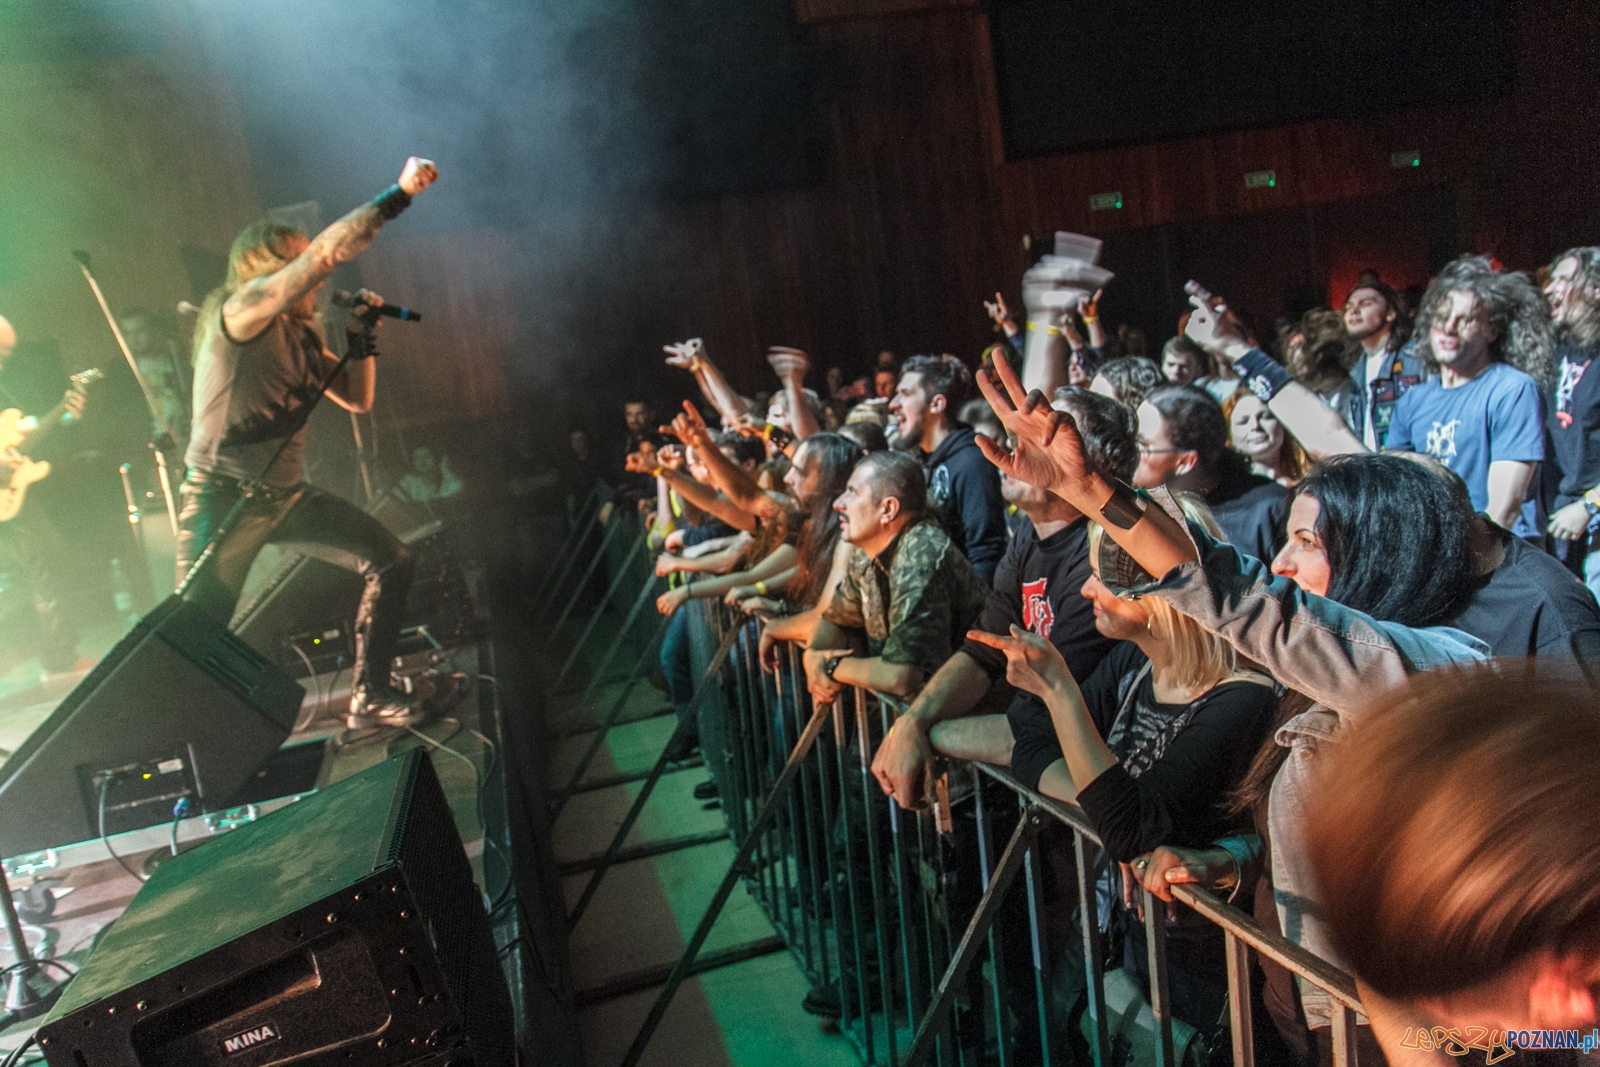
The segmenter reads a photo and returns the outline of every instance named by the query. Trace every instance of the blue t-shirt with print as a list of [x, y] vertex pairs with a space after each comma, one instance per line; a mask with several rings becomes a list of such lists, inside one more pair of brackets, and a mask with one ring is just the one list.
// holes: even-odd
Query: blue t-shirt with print
[[[1444, 389], [1436, 378], [1410, 388], [1397, 402], [1385, 441], [1385, 449], [1422, 452], [1438, 459], [1464, 479], [1476, 510], [1487, 509], [1489, 464], [1496, 461], [1541, 462], [1544, 458], [1542, 400], [1538, 385], [1530, 376], [1504, 363], [1494, 362], [1479, 376], [1456, 388]], [[1533, 481], [1513, 530], [1518, 536], [1537, 537], [1544, 531]]]

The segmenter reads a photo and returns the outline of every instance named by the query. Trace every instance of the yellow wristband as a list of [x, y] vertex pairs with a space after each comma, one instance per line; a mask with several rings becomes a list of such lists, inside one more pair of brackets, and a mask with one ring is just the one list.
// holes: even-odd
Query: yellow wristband
[[1584, 496], [1583, 500], [1600, 508], [1600, 487], [1596, 487], [1587, 492]]
[[658, 464], [651, 473], [651, 477], [656, 478], [661, 477], [665, 469], [664, 465]]
[[1098, 316], [1092, 316], [1084, 315], [1080, 317], [1085, 324], [1093, 324], [1098, 322]]
[[764, 581], [759, 580], [755, 583], [755, 587], [759, 595], [764, 597], [768, 595], [768, 587]]
[[1063, 333], [1060, 328], [1046, 323], [1041, 323], [1030, 320], [1027, 325], [1029, 330], [1040, 331], [1045, 333], [1049, 336], [1059, 336]]

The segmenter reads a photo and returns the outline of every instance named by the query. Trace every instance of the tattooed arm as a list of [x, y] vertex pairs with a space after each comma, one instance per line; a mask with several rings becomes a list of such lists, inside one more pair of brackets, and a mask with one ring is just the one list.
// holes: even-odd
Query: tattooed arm
[[[241, 340], [255, 338], [279, 314], [287, 310], [326, 279], [340, 264], [350, 261], [368, 247], [384, 224], [384, 217], [376, 203], [365, 203], [328, 227], [307, 244], [289, 264], [274, 273], [249, 280], [240, 286], [223, 305], [223, 323], [230, 337]], [[438, 171], [432, 162], [412, 156], [406, 163], [398, 184], [409, 197], [417, 194], [437, 180]]]

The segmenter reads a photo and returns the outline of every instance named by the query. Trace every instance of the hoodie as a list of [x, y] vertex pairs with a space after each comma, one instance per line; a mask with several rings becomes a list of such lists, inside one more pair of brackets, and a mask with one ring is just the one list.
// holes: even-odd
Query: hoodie
[[999, 472], [984, 456], [975, 442], [975, 431], [969, 426], [957, 423], [934, 453], [921, 455], [923, 468], [927, 478], [930, 503], [937, 509], [941, 523], [954, 546], [964, 554], [985, 583], [992, 586], [996, 569], [1008, 543], [1004, 501], [1001, 494]]

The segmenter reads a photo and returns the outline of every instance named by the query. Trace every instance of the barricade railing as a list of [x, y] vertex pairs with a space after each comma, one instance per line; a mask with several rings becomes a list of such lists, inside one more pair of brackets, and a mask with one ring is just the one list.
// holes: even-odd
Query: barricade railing
[[[808, 693], [801, 649], [785, 642], [774, 647], [770, 672], [759, 661], [760, 624], [714, 601], [686, 604], [695, 691], [673, 739], [697, 719], [705, 761], [719, 792], [736, 854], [622, 1062], [636, 1065], [732, 892], [742, 883], [773, 924], [813, 986], [811, 1009], [833, 1015], [865, 1063], [892, 1066], [1063, 1063], [1069, 1026], [1076, 1025], [1097, 1067], [1112, 1067], [1114, 1013], [1128, 1039], [1127, 1006], [1108, 1008], [1100, 902], [1105, 864], [1098, 839], [1081, 808], [1030, 791], [1001, 767], [945, 760], [928, 811], [905, 811], [883, 793], [869, 767], [878, 743], [904, 708], [894, 698], [848, 687], [832, 705], [814, 706]], [[1201, 888], [1178, 884], [1173, 896], [1223, 931], [1232, 1055], [1236, 1067], [1254, 1067], [1250, 979], [1251, 953], [1259, 953], [1330, 996], [1335, 1067], [1354, 1067], [1358, 995], [1351, 977]], [[1149, 983], [1143, 1028], [1157, 1067], [1180, 1067], [1168, 981], [1166, 904], [1141, 888]], [[668, 742], [605, 853], [595, 865], [569, 923], [581, 918], [668, 765]], [[1186, 1020], [1221, 1039], [1221, 1020]], [[1076, 910], [1076, 932], [1063, 939], [1060, 919]], [[1057, 969], [1074, 997], [1058, 1004]], [[1080, 997], [1082, 1021], [1073, 1025], [1067, 1009]], [[635, 673], [655, 654], [652, 638]], [[1069, 980], [1081, 966], [1081, 985]]]

